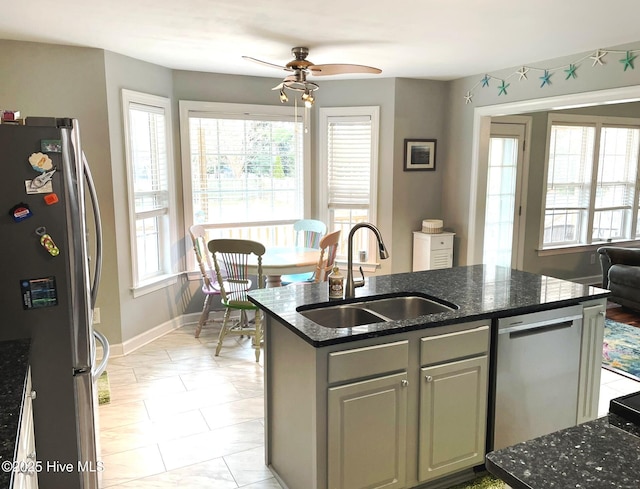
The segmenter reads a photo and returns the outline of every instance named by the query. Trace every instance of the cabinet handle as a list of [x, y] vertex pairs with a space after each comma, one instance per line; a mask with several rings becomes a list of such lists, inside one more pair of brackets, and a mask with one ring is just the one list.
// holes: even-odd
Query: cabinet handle
[[427, 382], [431, 382], [433, 381], [433, 377], [429, 375], [427, 375], [426, 374], [425, 379]]
[[600, 311], [597, 313], [601, 316], [605, 317], [606, 315], [605, 311]]
[[35, 390], [32, 390], [30, 394], [29, 394], [32, 400], [35, 400], [37, 396], [37, 394]]
[[401, 381], [401, 385], [404, 387], [407, 387], [409, 383], [408, 380], [404, 379]]

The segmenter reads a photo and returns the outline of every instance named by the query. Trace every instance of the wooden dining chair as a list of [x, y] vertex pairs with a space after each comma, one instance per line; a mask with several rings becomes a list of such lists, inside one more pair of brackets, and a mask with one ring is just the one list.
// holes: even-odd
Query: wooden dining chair
[[326, 281], [329, 274], [335, 265], [335, 260], [339, 243], [341, 231], [337, 230], [324, 236], [320, 241], [320, 253], [316, 267], [311, 278], [305, 281], [293, 282], [286, 285], [291, 285], [309, 283], [317, 283]]
[[221, 294], [221, 288], [217, 279], [210, 255], [207, 251], [207, 243], [205, 230], [202, 225], [194, 225], [190, 227], [189, 232], [201, 277], [202, 284], [201, 289], [205, 297], [202, 312], [199, 319], [195, 334], [196, 339], [199, 337], [203, 327], [208, 321], [213, 297]]
[[[262, 267], [262, 257], [265, 252], [265, 246], [256, 241], [237, 239], [215, 239], [208, 242], [208, 248], [213, 258], [214, 266], [220, 284], [221, 300], [222, 304], [226, 309], [215, 352], [215, 356], [219, 355], [224, 339], [228, 336], [249, 336], [253, 338], [253, 345], [255, 352], [256, 362], [259, 361], [262, 336], [262, 314], [259, 308], [248, 300], [247, 293], [251, 283], [248, 264], [253, 254], [257, 257], [257, 288], [263, 288], [264, 282]], [[254, 311], [255, 315], [253, 325], [247, 320], [247, 311]], [[232, 311], [240, 311], [240, 318], [232, 320], [231, 315]], [[223, 268], [226, 272], [226, 277], [221, 276]]]
[[337, 230], [323, 237], [320, 242], [320, 254], [314, 275], [314, 282], [317, 283], [326, 281], [329, 274], [333, 269], [335, 265], [335, 260], [339, 244], [341, 231]]
[[[295, 234], [295, 246], [301, 248], [320, 249], [320, 241], [325, 234], [327, 229], [325, 223], [321, 221], [312, 219], [304, 219], [295, 222], [293, 226]], [[282, 285], [287, 285], [294, 282], [304, 282], [313, 281], [315, 276], [314, 272], [308, 272], [304, 273], [283, 275], [281, 278]]]

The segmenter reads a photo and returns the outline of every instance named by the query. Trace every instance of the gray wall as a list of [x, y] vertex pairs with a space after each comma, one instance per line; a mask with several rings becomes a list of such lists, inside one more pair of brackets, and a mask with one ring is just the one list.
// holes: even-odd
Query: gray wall
[[[395, 267], [395, 258], [396, 254], [393, 247], [395, 233], [393, 204], [394, 130], [395, 79], [374, 78], [365, 80], [329, 81], [320, 83], [321, 87], [318, 91], [317, 101], [318, 107], [375, 106], [380, 106], [380, 132], [379, 136], [377, 224], [390, 253], [390, 259], [380, 261], [381, 268], [377, 273], [384, 274], [391, 273]], [[316, 188], [319, 149], [316, 144], [318, 131], [318, 117], [319, 111], [312, 111], [313, 121], [312, 131], [314, 135], [312, 146], [312, 187]], [[314, 203], [317, 199], [317, 193], [314, 189]], [[365, 229], [357, 232], [370, 232]]]
[[[407, 79], [397, 79], [396, 84], [396, 96], [395, 111], [393, 191], [393, 248], [394, 252], [393, 271], [398, 273], [412, 270], [413, 232], [421, 229], [423, 219], [434, 218], [442, 218], [442, 196], [443, 170], [449, 148], [444, 139], [447, 113], [446, 106], [447, 82]], [[404, 139], [436, 139], [436, 171], [404, 171]], [[450, 228], [449, 223], [444, 223], [448, 230], [456, 231]]]
[[[115, 231], [110, 237], [113, 243], [110, 249], [118, 259], [113, 262], [118, 277], [117, 288], [110, 300], [117, 304], [119, 331], [114, 331], [110, 340], [116, 343], [124, 342], [154, 327], [164, 323], [182, 314], [182, 295], [186, 280], [180, 279], [178, 284], [134, 298], [132, 292], [132, 274], [130, 224], [128, 209], [128, 197], [124, 142], [122, 104], [121, 92], [123, 88], [164, 97], [172, 98], [173, 85], [171, 70], [110, 52], [104, 52], [104, 60], [110, 134], [111, 162], [112, 171], [111, 178], [113, 196], [112, 207], [115, 223]], [[175, 223], [177, 231], [177, 240], [170, 245], [177, 251], [176, 256], [183, 256], [182, 247], [182, 214], [178, 213], [179, 221]], [[176, 190], [181, 190], [181, 178], [178, 147], [174, 150], [175, 172], [177, 179]], [[178, 119], [174, 109], [173, 114], [174, 133], [178, 134]], [[180, 263], [176, 263], [175, 272], [182, 270]], [[178, 202], [183, 201], [180, 192], [176, 197]]]
[[[517, 76], [508, 79], [507, 95], [498, 95], [498, 81], [491, 80], [488, 88], [477, 85], [484, 73], [450, 82], [447, 108], [449, 115], [446, 140], [449, 148], [443, 179], [442, 207], [446, 222], [456, 230], [456, 264], [467, 264], [469, 216], [471, 185], [471, 170], [474, 157], [472, 149], [474, 134], [474, 108], [493, 106], [499, 113], [501, 105], [522, 101], [538, 101], [557, 96], [556, 103], [565, 95], [591, 92], [606, 89], [640, 85], [640, 70], [624, 70], [619, 60], [625, 56], [621, 53], [609, 53], [604, 59], [605, 65], [593, 67], [589, 58], [579, 63], [576, 79], [565, 80], [565, 73], [561, 70], [555, 71], [551, 78], [551, 85], [540, 87], [539, 72], [529, 71], [527, 80], [518, 81]], [[535, 250], [539, 228], [542, 181], [538, 166], [536, 172], [532, 154], [529, 188], [529, 213], [527, 217], [525, 263], [525, 270], [568, 278], [574, 278], [599, 274], [599, 265], [590, 266], [589, 252], [576, 253], [540, 258]], [[576, 55], [534, 63], [541, 68], [564, 67], [591, 53], [577, 53]], [[517, 66], [490, 74], [499, 78], [506, 78], [521, 67]], [[640, 42], [615, 48], [621, 51], [640, 48]], [[464, 95], [473, 88], [472, 103], [466, 105]], [[535, 154], [536, 164], [543, 163], [543, 155]]]
[[[562, 274], [569, 278], [594, 276], [599, 274], [601, 270], [598, 258], [595, 249], [584, 252], [546, 256], [538, 256], [537, 250], [539, 239], [539, 233], [542, 217], [542, 190], [546, 184], [544, 180], [544, 169], [546, 154], [548, 115], [552, 113], [635, 118], [640, 118], [640, 103], [615, 104], [549, 112], [545, 111], [526, 114], [532, 118], [532, 130], [530, 142], [530, 163], [528, 179], [528, 198], [526, 219], [527, 225], [525, 233], [525, 251], [523, 263], [525, 270], [552, 275]], [[595, 263], [591, 264], [592, 254], [595, 259]]]
[[[178, 116], [178, 99], [257, 104], [279, 104], [272, 89], [281, 79], [175, 71], [101, 50], [0, 40], [0, 69], [5, 75], [0, 86], [0, 99], [5, 107], [18, 108], [26, 115], [72, 116], [81, 120], [84, 149], [89, 159], [102, 206], [106, 262], [98, 302], [103, 317], [100, 327], [114, 344], [122, 342], [188, 312], [198, 311], [202, 303], [198, 282], [179, 281], [176, 285], [134, 300], [131, 294], [129, 232], [120, 91], [122, 87], [172, 98], [175, 141], [177, 197], [181, 203], [181, 176]], [[484, 74], [448, 82], [421, 80], [375, 78], [364, 80], [322, 80], [317, 96], [317, 107], [380, 105], [381, 126], [378, 201], [378, 221], [392, 258], [382, 262], [380, 273], [403, 272], [411, 269], [412, 231], [418, 229], [423, 218], [443, 218], [448, 229], [456, 232], [455, 249], [457, 264], [467, 264], [470, 186], [475, 108], [624, 86], [640, 85], [640, 69], [623, 72], [619, 53], [609, 53], [605, 59], [605, 65], [593, 67], [588, 59], [580, 64], [577, 79], [565, 81], [562, 71], [554, 73], [551, 86], [540, 88], [539, 73], [530, 72], [528, 81], [511, 77], [507, 95], [499, 95], [495, 79], [487, 87], [475, 87], [472, 104], [465, 104], [464, 94], [475, 86]], [[532, 150], [532, 166], [529, 182], [530, 206], [526, 234], [525, 269], [566, 277], [574, 277], [597, 274], [598, 266], [591, 266], [585, 253], [541, 258], [535, 252], [539, 222], [541, 175], [534, 168], [544, 157]], [[403, 172], [404, 138], [432, 138], [438, 140], [436, 172]], [[190, 248], [184, 241], [184, 220], [180, 212], [176, 224], [180, 238], [173, 245], [181, 265]], [[541, 67], [563, 66], [583, 56], [579, 54], [539, 63]], [[312, 183], [317, 181], [318, 147], [312, 146]], [[317, 133], [318, 110], [312, 110], [311, 130]], [[491, 74], [498, 77], [510, 76], [518, 67]], [[620, 49], [639, 49], [639, 42]], [[314, 184], [312, 199], [317, 200], [317, 189]], [[318, 210], [314, 203], [311, 214], [316, 215]], [[43, 76], [34, 76], [34, 67]], [[542, 114], [535, 114], [534, 119], [543, 119]], [[534, 133], [541, 131], [535, 123]]]
[[[378, 194], [378, 223], [391, 255], [390, 259], [381, 261], [380, 274], [407, 271], [411, 269], [412, 238], [411, 231], [420, 229], [421, 219], [440, 216], [440, 198], [441, 172], [403, 172], [404, 138], [444, 138], [444, 125], [446, 93], [446, 83], [426, 80], [372, 78], [365, 80], [322, 80], [316, 96], [316, 104], [311, 113], [311, 132], [317, 136], [319, 107], [367, 106], [375, 105], [380, 107], [380, 128]], [[277, 93], [270, 90], [280, 82], [280, 78], [264, 78], [180, 71], [174, 71], [174, 100], [191, 100], [238, 103], [278, 104]], [[319, 149], [316, 145], [317, 137], [313, 137], [311, 150], [312, 192], [312, 217], [318, 215], [317, 202], [318, 161]], [[202, 302], [195, 283], [190, 285], [195, 298], [188, 311], [195, 312]], [[288, 104], [293, 109], [292, 100]]]
[[101, 324], [97, 327], [110, 338], [119, 338], [118, 280], [116, 271], [115, 228], [111, 174], [111, 162], [103, 50], [0, 40], [0, 71], [3, 75], [0, 84], [0, 98], [3, 107], [21, 110], [22, 116], [76, 117], [80, 122], [82, 142], [95, 182], [100, 203], [105, 238], [104, 255], [105, 261], [97, 303], [101, 310]]

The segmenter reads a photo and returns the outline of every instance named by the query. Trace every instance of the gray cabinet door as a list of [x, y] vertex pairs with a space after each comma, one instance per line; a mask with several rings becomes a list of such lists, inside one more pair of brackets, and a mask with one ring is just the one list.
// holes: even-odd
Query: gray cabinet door
[[485, 450], [487, 393], [487, 355], [474, 358], [421, 368], [419, 428], [419, 480], [424, 481], [434, 479], [456, 471], [483, 463]]
[[329, 489], [398, 488], [405, 487], [406, 471], [407, 373], [403, 372], [328, 389], [328, 473]]

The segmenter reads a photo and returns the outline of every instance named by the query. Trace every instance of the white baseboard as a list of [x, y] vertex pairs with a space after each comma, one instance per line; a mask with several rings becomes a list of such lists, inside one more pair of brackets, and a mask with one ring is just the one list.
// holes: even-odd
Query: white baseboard
[[[200, 317], [200, 313], [189, 313], [168, 321], [121, 343], [114, 344], [110, 344], [110, 357], [116, 357], [124, 356], [169, 333], [185, 325], [190, 324], [197, 323]], [[210, 315], [210, 319], [222, 319], [223, 311], [211, 311]], [[99, 345], [96, 350], [99, 359], [102, 355], [102, 349]]]

